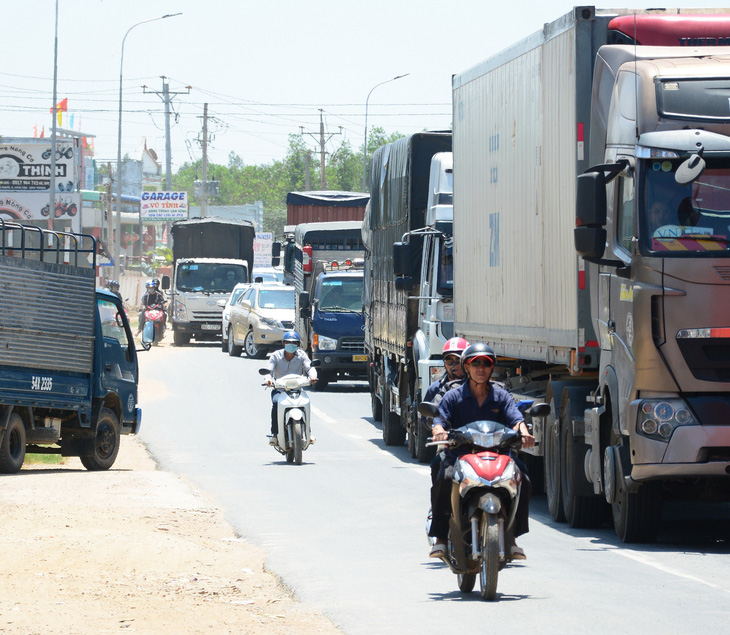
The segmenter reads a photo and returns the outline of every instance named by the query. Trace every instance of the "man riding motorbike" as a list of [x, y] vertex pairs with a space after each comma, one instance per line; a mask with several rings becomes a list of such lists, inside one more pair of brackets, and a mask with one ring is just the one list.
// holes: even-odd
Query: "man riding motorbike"
[[[269, 375], [265, 376], [265, 385], [274, 386], [274, 380], [289, 374], [298, 374], [308, 376], [311, 383], [317, 383], [317, 374], [315, 368], [311, 366], [311, 361], [305, 352], [299, 348], [300, 336], [295, 330], [284, 332], [283, 339], [284, 348], [274, 352], [270, 356], [268, 362]], [[270, 445], [275, 445], [275, 438], [278, 431], [278, 426], [276, 413], [277, 395], [282, 391], [274, 388], [271, 395], [272, 402], [271, 419], [271, 433], [268, 437]]]
[[114, 294], [121, 300], [123, 300], [122, 296], [120, 292], [120, 285], [118, 281], [114, 280], [109, 280], [106, 284], [107, 289]]
[[141, 309], [139, 313], [139, 320], [137, 334], [141, 333], [143, 329], [145, 321], [145, 310], [150, 307], [156, 305], [163, 308], [163, 313], [165, 313], [165, 321], [166, 319], [166, 313], [164, 309], [165, 298], [159, 288], [159, 279], [148, 280], [146, 284], [146, 291], [141, 300]]
[[[467, 379], [462, 385], [446, 393], [439, 405], [439, 416], [435, 418], [432, 432], [434, 441], [447, 441], [449, 429], [458, 428], [475, 421], [486, 420], [495, 421], [513, 429], [521, 434], [523, 447], [533, 447], [535, 439], [529, 432], [522, 416], [509, 392], [490, 381], [496, 360], [496, 353], [484, 343], [475, 343], [465, 349], [461, 357], [461, 367]], [[435, 541], [429, 553], [430, 557], [442, 557], [446, 552], [451, 506], [450, 498], [454, 465], [459, 456], [473, 452], [471, 448], [446, 449], [435, 481], [431, 490], [432, 513], [433, 517], [429, 534]], [[515, 536], [529, 532], [529, 504], [531, 485], [523, 462], [512, 456], [523, 475], [523, 482], [518, 503]], [[525, 559], [524, 551], [514, 543], [510, 549], [511, 559]]]

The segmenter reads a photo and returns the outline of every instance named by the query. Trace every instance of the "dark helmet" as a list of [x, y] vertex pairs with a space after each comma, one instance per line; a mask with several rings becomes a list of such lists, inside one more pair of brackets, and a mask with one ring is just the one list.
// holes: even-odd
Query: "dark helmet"
[[152, 282], [155, 288], [158, 290], [160, 289], [160, 280], [156, 278], [152, 280]]
[[109, 280], [107, 283], [107, 287], [110, 291], [115, 292], [119, 291], [120, 287], [120, 285], [118, 281], [114, 280]]
[[295, 343], [298, 345], [300, 342], [300, 336], [295, 330], [291, 330], [284, 333], [283, 338], [283, 343]]
[[486, 344], [482, 343], [474, 343], [467, 347], [462, 354], [461, 359], [461, 365], [464, 372], [466, 364], [472, 360], [478, 358], [486, 358], [491, 361], [492, 365], [496, 364], [496, 355], [492, 348]]

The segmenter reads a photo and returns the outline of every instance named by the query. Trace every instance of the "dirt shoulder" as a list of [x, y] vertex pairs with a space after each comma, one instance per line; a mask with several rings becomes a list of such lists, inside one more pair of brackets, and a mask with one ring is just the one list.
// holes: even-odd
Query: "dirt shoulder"
[[61, 467], [26, 465], [19, 474], [0, 477], [0, 514], [5, 556], [0, 559], [0, 633], [48, 634], [124, 632], [155, 633], [340, 633], [328, 619], [299, 605], [275, 577], [264, 570], [264, 552], [236, 536], [217, 507], [175, 475], [159, 471], [141, 443], [135, 437], [124, 437], [117, 462], [109, 472], [87, 472], [77, 459], [66, 459]]

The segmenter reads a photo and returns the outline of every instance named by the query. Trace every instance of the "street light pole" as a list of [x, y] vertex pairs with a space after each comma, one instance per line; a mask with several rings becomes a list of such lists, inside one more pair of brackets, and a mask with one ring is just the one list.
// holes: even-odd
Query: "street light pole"
[[[113, 239], [112, 244], [112, 255], [114, 262], [114, 278], [118, 280], [120, 275], [119, 261], [120, 255], [121, 211], [121, 202], [122, 160], [121, 155], [122, 133], [122, 107], [123, 85], [123, 71], [124, 49], [126, 38], [133, 29], [143, 24], [176, 16], [181, 15], [181, 13], [168, 14], [138, 22], [128, 29], [122, 41], [120, 61], [119, 88], [118, 121], [118, 138], [117, 161], [116, 190], [116, 219]], [[141, 234], [138, 240], [142, 240]]]
[[370, 96], [375, 89], [376, 88], [385, 84], [399, 79], [408, 76], [409, 72], [379, 83], [372, 87], [367, 96], [365, 106], [365, 126], [364, 135], [363, 158], [363, 168], [362, 187], [362, 191], [366, 193], [367, 154], [367, 144], [368, 130], [367, 126], [368, 104]]

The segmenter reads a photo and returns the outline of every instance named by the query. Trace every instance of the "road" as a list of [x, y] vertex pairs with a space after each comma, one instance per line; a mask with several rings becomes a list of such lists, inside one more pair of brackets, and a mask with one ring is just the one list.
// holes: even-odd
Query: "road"
[[572, 530], [551, 520], [542, 495], [532, 500], [530, 533], [519, 540], [529, 558], [500, 572], [498, 602], [486, 605], [476, 592], [464, 596], [457, 590], [455, 577], [440, 562], [428, 559], [424, 529], [429, 487], [429, 468], [412, 460], [405, 447], [391, 448], [383, 445], [379, 424], [373, 424], [366, 384], [333, 384], [324, 392], [311, 392], [315, 444], [305, 451], [302, 466], [290, 464], [267, 443], [271, 399], [257, 372], [264, 362], [223, 355], [218, 346], [195, 345], [184, 348], [164, 346], [140, 355], [144, 412], [141, 437], [162, 469], [180, 474], [218, 500], [235, 531], [266, 550], [268, 567], [305, 603], [324, 612], [348, 634], [443, 632], [457, 624], [467, 632], [487, 631], [491, 620], [516, 632], [565, 633], [615, 633], [716, 632], [730, 620], [730, 512], [727, 506], [667, 506], [663, 531], [657, 545], [621, 545], [612, 529]]

